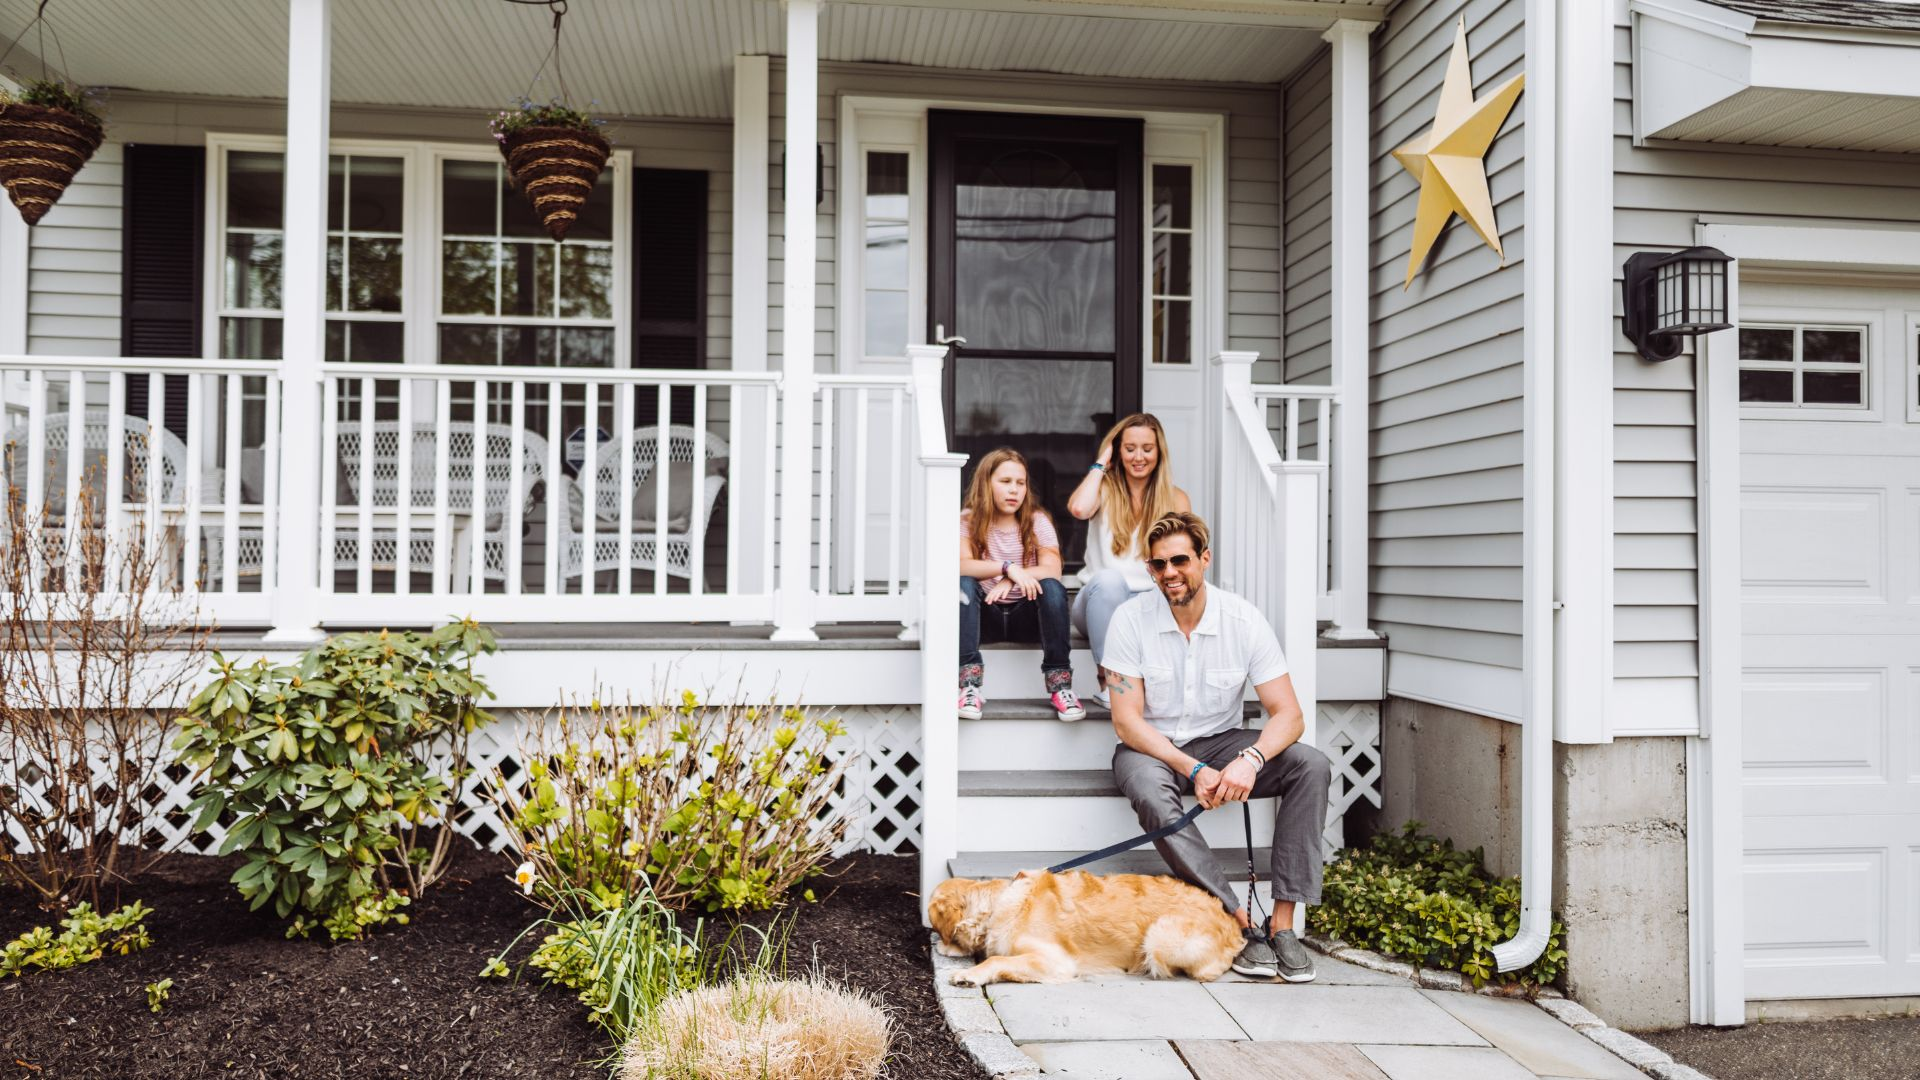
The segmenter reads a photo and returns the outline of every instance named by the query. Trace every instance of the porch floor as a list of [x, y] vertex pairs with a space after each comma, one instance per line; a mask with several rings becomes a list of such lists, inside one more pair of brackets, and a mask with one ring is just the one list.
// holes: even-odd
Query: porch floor
[[[1009, 1038], [1047, 1075], [1134, 1080], [1243, 1080], [1254, 1077], [1330, 1080], [1525, 1080], [1565, 1078], [1584, 1080], [1640, 1080], [1640, 1071], [1530, 1002], [1448, 991], [1422, 990], [1412, 981], [1316, 954], [1317, 979], [1301, 986], [1228, 974], [1212, 984], [1117, 975], [1049, 985], [996, 984], [986, 988], [986, 1003]], [[952, 1012], [953, 998], [981, 993], [946, 984], [948, 973], [969, 963], [936, 955], [936, 977]]]

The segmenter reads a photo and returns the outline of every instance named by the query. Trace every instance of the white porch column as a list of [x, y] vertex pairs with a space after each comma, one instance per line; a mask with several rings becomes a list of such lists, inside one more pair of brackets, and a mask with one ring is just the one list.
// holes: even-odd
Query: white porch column
[[1340, 391], [1334, 407], [1331, 461], [1331, 581], [1335, 607], [1326, 637], [1344, 640], [1378, 638], [1368, 626], [1369, 326], [1370, 83], [1368, 37], [1381, 24], [1339, 19], [1322, 37], [1332, 45], [1331, 206], [1331, 333], [1332, 383]]
[[330, 90], [330, 0], [290, 0], [283, 257], [282, 466], [278, 512], [278, 572], [270, 609], [273, 624], [267, 640], [294, 642], [319, 640], [318, 519], [320, 409], [324, 347], [324, 302]]
[[[731, 283], [731, 365], [735, 370], [764, 371], [768, 369], [769, 116], [770, 62], [767, 56], [735, 56], [734, 66], [734, 106]], [[728, 583], [729, 592], [762, 595], [772, 592], [775, 582], [766, 579], [760, 554], [774, 541], [774, 523], [749, 509], [766, 505], [767, 489], [776, 481], [759, 470], [740, 469], [729, 478], [731, 510], [742, 554], [738, 564], [741, 581]], [[736, 390], [732, 400], [731, 432], [772, 432], [776, 429], [771, 395]]]
[[959, 620], [952, 575], [926, 572], [925, 567], [957, 566], [960, 553], [958, 532], [949, 526], [960, 499], [960, 474], [968, 455], [947, 451], [941, 398], [945, 347], [909, 344], [919, 449], [914, 504], [918, 529], [915, 564], [919, 611], [922, 790], [920, 897], [924, 925], [927, 902], [937, 884], [946, 879], [949, 861], [958, 855], [958, 730], [954, 659], [959, 647]]
[[815, 640], [812, 577], [813, 422], [816, 249], [816, 182], [819, 0], [786, 0], [786, 29], [783, 245], [781, 477], [778, 507], [779, 563], [773, 640]]

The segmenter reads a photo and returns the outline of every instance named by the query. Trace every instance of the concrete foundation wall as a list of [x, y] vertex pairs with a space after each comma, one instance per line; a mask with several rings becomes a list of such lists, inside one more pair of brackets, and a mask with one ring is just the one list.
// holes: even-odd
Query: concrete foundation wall
[[[1556, 745], [1554, 907], [1566, 928], [1567, 992], [1616, 1026], [1640, 1031], [1682, 1026], [1688, 1021], [1688, 943], [1685, 742], [1671, 738], [1629, 738], [1605, 745]], [[1505, 876], [1520, 872], [1520, 725], [1400, 698], [1389, 698], [1383, 707], [1383, 826], [1391, 829], [1412, 818], [1463, 848], [1482, 847], [1490, 871]]]

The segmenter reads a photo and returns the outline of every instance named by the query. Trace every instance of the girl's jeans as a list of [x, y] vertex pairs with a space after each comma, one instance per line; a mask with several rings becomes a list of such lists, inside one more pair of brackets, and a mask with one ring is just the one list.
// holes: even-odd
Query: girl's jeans
[[960, 659], [961, 685], [979, 685], [984, 662], [980, 649], [982, 642], [1040, 643], [1043, 651], [1041, 668], [1051, 692], [1063, 675], [1070, 686], [1070, 625], [1066, 587], [1057, 579], [1042, 579], [1040, 596], [1031, 600], [1022, 597], [1010, 603], [985, 604], [981, 581], [963, 574], [960, 579]]
[[1096, 664], [1103, 664], [1108, 629], [1118, 608], [1137, 593], [1130, 590], [1123, 574], [1119, 570], [1107, 569], [1099, 571], [1083, 582], [1072, 604], [1072, 622], [1089, 640]]

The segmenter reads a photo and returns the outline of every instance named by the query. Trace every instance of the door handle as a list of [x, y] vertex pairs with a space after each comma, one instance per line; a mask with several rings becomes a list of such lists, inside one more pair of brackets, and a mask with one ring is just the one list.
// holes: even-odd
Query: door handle
[[965, 338], [957, 335], [949, 336], [945, 333], [944, 325], [937, 323], [935, 329], [935, 344], [952, 347], [957, 346], [963, 346], [967, 343]]

